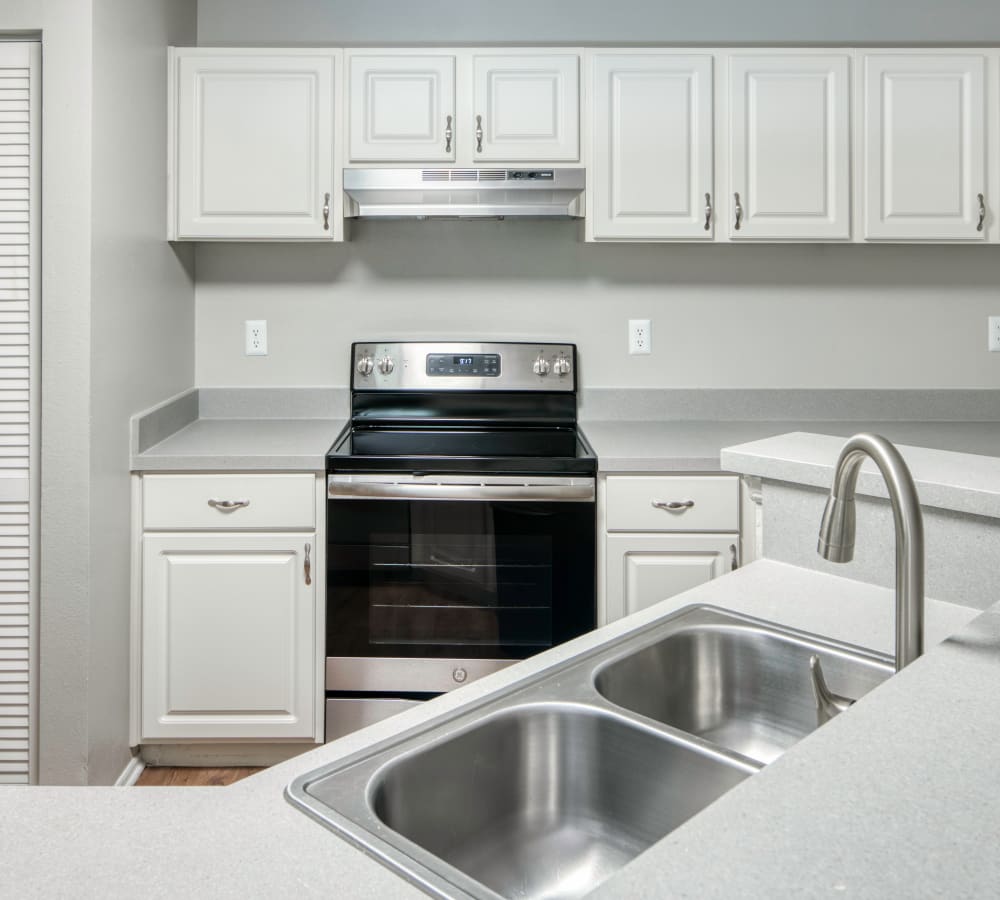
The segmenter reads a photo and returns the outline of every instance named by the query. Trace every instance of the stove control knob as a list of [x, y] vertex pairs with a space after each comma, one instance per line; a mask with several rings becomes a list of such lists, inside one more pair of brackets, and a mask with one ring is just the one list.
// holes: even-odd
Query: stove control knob
[[389, 375], [394, 369], [394, 361], [387, 355], [380, 359], [377, 364], [379, 372], [384, 375]]
[[553, 362], [553, 369], [554, 373], [560, 376], [563, 376], [570, 373], [571, 369], [571, 364], [569, 359], [564, 356], [560, 356]]
[[374, 362], [371, 356], [366, 352], [358, 362], [356, 368], [359, 374], [365, 377], [369, 376], [374, 369]]
[[550, 363], [540, 354], [533, 364], [533, 371], [536, 375], [543, 376], [547, 375], [550, 369]]

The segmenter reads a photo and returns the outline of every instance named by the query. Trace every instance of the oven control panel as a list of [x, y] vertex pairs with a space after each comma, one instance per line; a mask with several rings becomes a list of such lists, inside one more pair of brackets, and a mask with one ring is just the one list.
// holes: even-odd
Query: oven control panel
[[426, 358], [426, 372], [428, 376], [433, 377], [455, 376], [462, 377], [488, 377], [495, 378], [500, 376], [500, 354], [428, 354]]
[[538, 344], [507, 342], [474, 343], [470, 342], [367, 342], [353, 344], [351, 383], [354, 390], [510, 390], [575, 391], [576, 349], [574, 344]]

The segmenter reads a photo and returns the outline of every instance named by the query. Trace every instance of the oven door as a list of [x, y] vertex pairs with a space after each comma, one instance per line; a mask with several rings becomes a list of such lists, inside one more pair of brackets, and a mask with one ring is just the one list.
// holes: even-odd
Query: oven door
[[343, 692], [427, 693], [443, 692], [590, 630], [596, 626], [594, 478], [470, 476], [355, 475], [328, 476], [327, 621], [327, 690]]

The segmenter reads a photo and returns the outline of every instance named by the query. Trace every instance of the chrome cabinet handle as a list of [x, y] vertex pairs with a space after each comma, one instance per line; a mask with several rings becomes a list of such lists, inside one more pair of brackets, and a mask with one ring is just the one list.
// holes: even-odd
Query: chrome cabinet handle
[[207, 502], [209, 506], [224, 512], [230, 512], [240, 508], [248, 507], [250, 504], [250, 499], [236, 500], [223, 500], [210, 498]]
[[446, 124], [445, 135], [446, 143], [445, 150], [448, 154], [451, 152], [453, 135], [452, 122], [453, 120], [451, 115], [446, 116]]
[[705, 217], [704, 230], [709, 231], [713, 211], [710, 193], [705, 193]]
[[734, 194], [735, 202], [735, 230], [739, 231], [741, 229], [743, 214], [743, 207], [740, 200], [740, 195], [738, 192]]
[[736, 544], [730, 544], [731, 560], [731, 570], [734, 571], [739, 568], [738, 555], [737, 548]]
[[327, 232], [329, 229], [330, 197], [330, 193], [324, 193], [323, 220], [323, 227]]
[[986, 215], [986, 208], [984, 196], [982, 193], [978, 193], [979, 214], [979, 218], [977, 226], [977, 232], [983, 232]]
[[482, 115], [476, 115], [476, 128], [475, 135], [477, 143], [477, 152], [483, 152], [483, 140], [484, 134], [482, 126]]
[[694, 500], [673, 501], [657, 500], [655, 499], [650, 502], [653, 508], [673, 511], [677, 511], [692, 508], [695, 504]]
[[311, 563], [310, 559], [311, 547], [311, 543], [307, 543], [303, 546], [305, 547], [304, 568], [304, 573], [305, 583], [308, 587], [312, 583], [311, 576]]

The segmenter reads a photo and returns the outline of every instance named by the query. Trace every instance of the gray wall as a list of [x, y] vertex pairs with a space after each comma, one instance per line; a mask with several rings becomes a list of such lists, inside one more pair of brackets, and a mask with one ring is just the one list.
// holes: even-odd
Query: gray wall
[[995, 42], [1000, 40], [1000, 5], [993, 0], [875, 0], [717, 0], [710, 2], [639, 0], [475, 0], [466, 3], [455, 0], [363, 0], [200, 0], [198, 14], [198, 37], [201, 44], [300, 44], [496, 42], [566, 43], [571, 42], [756, 43], [831, 43], [854, 44]]
[[87, 781], [92, 784], [112, 784], [128, 760], [130, 541], [129, 416], [193, 385], [194, 370], [194, 317], [193, 252], [190, 246], [173, 247], [163, 239], [166, 219], [166, 45], [194, 43], [197, 10], [194, 0], [94, 0], [93, 105], [93, 192], [91, 314], [90, 591], [90, 613]]
[[40, 657], [38, 738], [39, 782], [50, 784], [112, 783], [128, 760], [128, 415], [193, 383], [193, 286], [189, 268], [164, 241], [166, 44], [195, 41], [195, 0], [5, 0], [0, 6], [0, 33], [41, 33], [43, 49], [41, 480], [38, 652]]
[[[584, 245], [572, 224], [507, 222], [503, 223], [368, 223], [356, 228], [353, 242], [335, 247], [200, 245], [197, 250], [197, 381], [203, 385], [256, 384], [344, 384], [349, 341], [418, 333], [436, 336], [556, 338], [578, 342], [587, 386], [782, 387], [995, 387], [1000, 385], [1000, 355], [985, 351], [986, 316], [1000, 312], [1000, 247]], [[290, 0], [282, 3], [200, 0], [198, 37], [201, 44], [294, 44], [524, 42], [876, 43], [1000, 41], [1000, 3], [842, 2], [697, 3], [601, 2], [408, 3], [403, 0]], [[625, 351], [628, 318], [652, 318], [653, 355], [630, 358]], [[270, 356], [249, 358], [242, 355], [245, 318], [268, 319]]]

